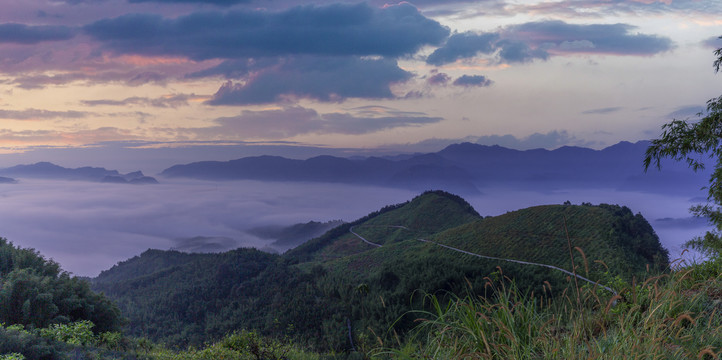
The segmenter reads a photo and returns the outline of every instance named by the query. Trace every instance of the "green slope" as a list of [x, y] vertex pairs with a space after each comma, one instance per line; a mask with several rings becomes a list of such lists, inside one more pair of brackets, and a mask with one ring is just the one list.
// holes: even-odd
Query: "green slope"
[[[316, 261], [323, 261], [364, 252], [376, 248], [361, 241], [354, 235], [350, 233], [351, 228], [358, 234], [379, 244], [401, 241], [412, 238], [414, 234], [428, 235], [458, 226], [481, 218], [477, 212], [463, 199], [455, 195], [442, 191], [428, 191], [407, 202], [388, 206], [355, 221], [338, 227], [315, 239], [287, 252], [286, 256], [299, 262]], [[417, 230], [413, 234], [398, 227], [401, 226]]]
[[[595, 269], [599, 272], [609, 271], [612, 275], [632, 275], [645, 273], [648, 265], [655, 271], [663, 270], [669, 262], [668, 253], [661, 245], [658, 238], [649, 224], [640, 214], [635, 215], [626, 207], [602, 204], [598, 206], [549, 205], [533, 207], [512, 212], [499, 216], [467, 224], [432, 236], [430, 240], [475, 253], [497, 257], [549, 264], [572, 270], [569, 252], [569, 244], [582, 250], [590, 269]], [[575, 249], [576, 264], [582, 266], [584, 262], [584, 258], [579, 251]], [[579, 271], [586, 271], [583, 267]]]
[[[344, 350], [350, 347], [348, 328], [350, 323], [355, 341], [392, 341], [395, 335], [388, 331], [390, 324], [401, 335], [415, 324], [409, 310], [425, 308], [424, 293], [436, 293], [443, 299], [450, 293], [464, 294], [469, 290], [479, 295], [489, 295], [484, 279], [489, 276], [510, 276], [522, 290], [541, 293], [545, 281], [552, 285], [556, 296], [572, 284], [565, 274], [551, 269], [479, 258], [453, 251], [418, 239], [426, 239], [483, 255], [537, 262], [571, 269], [568, 244], [564, 224], [565, 218], [573, 247], [583, 248], [590, 270], [587, 274], [581, 254], [574, 250], [579, 272], [597, 281], [617, 275], [624, 277], [643, 276], [648, 263], [655, 269], [663, 268], [668, 262], [667, 255], [647, 221], [623, 207], [609, 205], [591, 206], [554, 205], [529, 208], [490, 218], [482, 218], [462, 199], [444, 192], [427, 192], [406, 203], [389, 206], [351, 223], [344, 224], [281, 256], [245, 249], [222, 254], [185, 255], [175, 252], [149, 251], [138, 257], [119, 264], [96, 280], [97, 286], [117, 301], [130, 319], [132, 333], [182, 346], [219, 338], [226, 333], [240, 328], [257, 329], [267, 335], [292, 338], [318, 348]], [[384, 246], [371, 246], [350, 233], [351, 229], [368, 240]]]

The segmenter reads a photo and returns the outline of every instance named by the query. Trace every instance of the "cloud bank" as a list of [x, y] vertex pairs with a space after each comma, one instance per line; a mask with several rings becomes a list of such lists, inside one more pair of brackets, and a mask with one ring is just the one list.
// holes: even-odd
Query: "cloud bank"
[[440, 44], [448, 35], [449, 30], [437, 22], [425, 17], [414, 7], [407, 3], [381, 8], [375, 8], [363, 3], [353, 5], [337, 4], [325, 6], [301, 6], [278, 12], [241, 10], [222, 12], [199, 12], [177, 18], [165, 18], [159, 15], [147, 14], [130, 14], [110, 19], [104, 19], [82, 27], [85, 33], [102, 43], [104, 48], [119, 54], [136, 54], [154, 56], [166, 55], [181, 56], [196, 60], [245, 58], [310, 54], [314, 55], [399, 56], [413, 54], [423, 46]]
[[427, 57], [426, 62], [436, 66], [479, 56], [485, 56], [499, 63], [522, 63], [538, 59], [545, 60], [552, 56], [567, 54], [593, 54], [649, 56], [668, 51], [675, 47], [670, 38], [660, 36], [633, 33], [634, 26], [626, 24], [571, 24], [557, 20], [548, 20], [507, 26], [496, 32], [490, 33], [466, 32], [452, 34], [443, 46], [438, 48]]

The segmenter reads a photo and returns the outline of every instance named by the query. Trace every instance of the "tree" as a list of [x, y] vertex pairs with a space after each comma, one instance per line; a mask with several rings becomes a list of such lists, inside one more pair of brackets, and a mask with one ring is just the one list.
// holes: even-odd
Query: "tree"
[[[713, 257], [722, 257], [722, 96], [708, 100], [706, 110], [697, 115], [702, 118], [696, 122], [676, 119], [662, 127], [662, 133], [660, 138], [652, 140], [652, 144], [647, 149], [644, 161], [645, 172], [653, 164], [659, 169], [661, 165], [661, 159], [668, 158], [679, 161], [684, 160], [695, 171], [705, 168], [701, 158], [707, 156], [715, 161], [714, 170], [709, 180], [708, 193], [708, 204], [693, 206], [690, 210], [694, 215], [708, 218], [715, 229], [698, 238], [688, 241], [685, 245]], [[716, 59], [712, 65], [716, 74], [722, 66], [722, 47], [714, 52]]]

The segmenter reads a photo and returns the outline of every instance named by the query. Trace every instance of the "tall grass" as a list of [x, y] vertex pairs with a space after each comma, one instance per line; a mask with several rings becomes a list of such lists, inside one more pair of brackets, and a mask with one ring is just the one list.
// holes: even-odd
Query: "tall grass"
[[426, 299], [431, 306], [431, 311], [418, 311], [419, 322], [414, 337], [394, 349], [378, 349], [371, 357], [380, 358], [424, 359], [718, 359], [722, 353], [722, 283], [718, 265], [703, 263], [649, 277], [643, 281], [627, 284], [617, 279], [618, 296], [587, 286], [579, 288], [580, 296], [564, 294], [552, 298], [547, 294], [536, 295], [521, 292], [510, 279], [504, 277], [496, 281], [486, 277], [487, 296], [453, 297], [451, 301], [442, 304], [435, 295], [427, 295]]

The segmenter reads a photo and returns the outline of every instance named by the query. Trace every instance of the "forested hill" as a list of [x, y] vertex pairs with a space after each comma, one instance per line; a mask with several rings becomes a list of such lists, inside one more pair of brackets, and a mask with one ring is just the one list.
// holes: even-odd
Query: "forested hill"
[[571, 270], [568, 240], [572, 247], [578, 272], [595, 281], [606, 282], [616, 276], [627, 278], [643, 276], [646, 269], [662, 269], [668, 264], [667, 253], [645, 219], [626, 208], [614, 205], [550, 205], [524, 209], [494, 217], [481, 217], [463, 198], [440, 191], [425, 193], [406, 203], [388, 206], [351, 223], [343, 224], [283, 255], [275, 255], [249, 249], [242, 249], [220, 254], [182, 254], [177, 252], [151, 250], [105, 271], [94, 281], [95, 287], [117, 301], [124, 315], [130, 319], [130, 333], [181, 346], [202, 344], [239, 328], [256, 329], [270, 336], [287, 336], [321, 349], [347, 350], [350, 346], [348, 325], [356, 342], [378, 338], [391, 342], [390, 324], [400, 337], [414, 325], [414, 316], [408, 311], [424, 309], [423, 293], [436, 293], [444, 299], [451, 293], [464, 294], [468, 291], [491, 295], [484, 287], [483, 277], [510, 276], [521, 289], [559, 296], [571, 284], [566, 274], [549, 268], [473, 256], [452, 250], [441, 245], [488, 256], [547, 264]]

